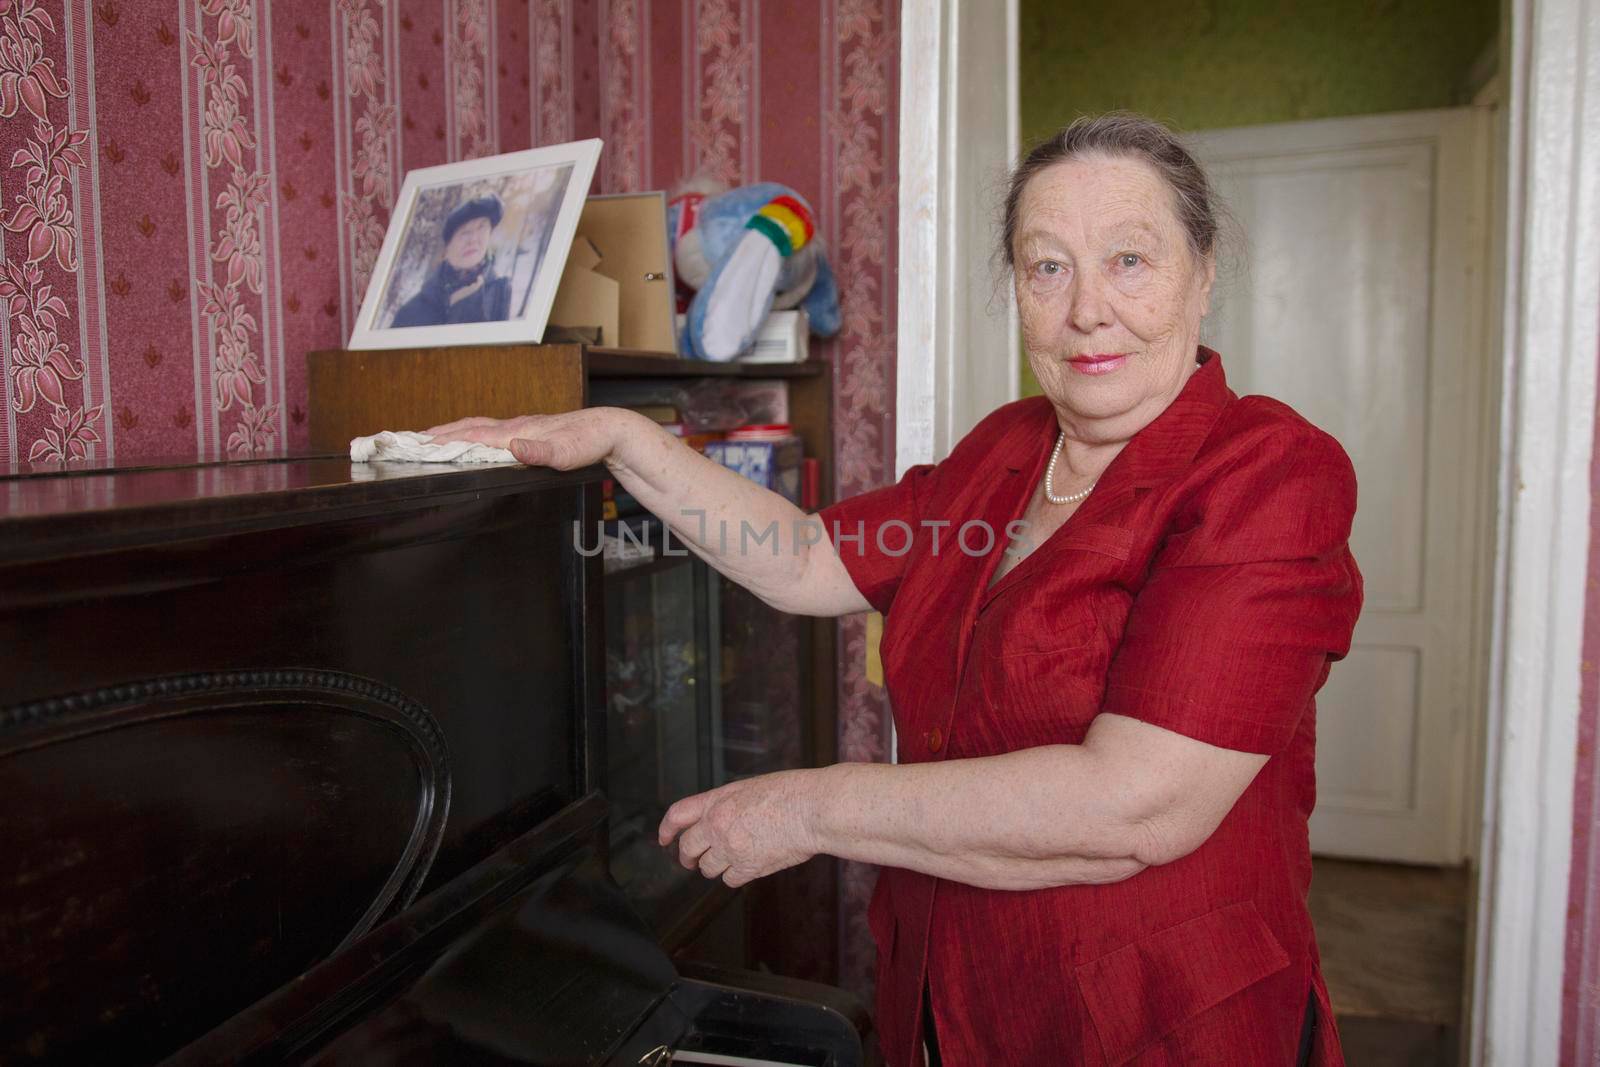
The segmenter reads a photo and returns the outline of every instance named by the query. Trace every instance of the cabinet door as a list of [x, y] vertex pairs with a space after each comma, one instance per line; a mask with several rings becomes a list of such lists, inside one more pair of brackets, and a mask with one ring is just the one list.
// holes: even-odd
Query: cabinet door
[[607, 745], [607, 794], [612, 806], [612, 871], [643, 915], [664, 933], [713, 885], [678, 865], [675, 851], [657, 845], [657, 828], [668, 807], [678, 799], [737, 779], [809, 764], [804, 717], [810, 705], [800, 666], [807, 661], [805, 620], [777, 611], [733, 583], [725, 582], [699, 559], [656, 556], [650, 561], [611, 570], [606, 577]]
[[698, 896], [699, 876], [678, 866], [675, 850], [659, 847], [656, 832], [667, 808], [676, 800], [714, 786], [719, 781], [712, 740], [718, 719], [715, 575], [699, 559], [661, 557], [606, 574], [606, 640], [607, 777], [604, 789], [611, 803], [611, 865], [613, 874], [647, 920], [660, 931]]
[[809, 661], [806, 641], [808, 620], [774, 609], [743, 588], [713, 576], [719, 589], [719, 719], [714, 732], [714, 758], [719, 782], [810, 765], [805, 721], [811, 707], [800, 665]]

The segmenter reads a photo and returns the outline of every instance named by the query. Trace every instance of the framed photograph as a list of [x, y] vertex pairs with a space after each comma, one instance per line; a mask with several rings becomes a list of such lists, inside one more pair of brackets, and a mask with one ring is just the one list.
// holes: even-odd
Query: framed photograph
[[593, 139], [410, 171], [406, 175], [347, 347], [370, 349], [512, 342], [538, 343], [542, 336], [601, 149], [601, 140]]

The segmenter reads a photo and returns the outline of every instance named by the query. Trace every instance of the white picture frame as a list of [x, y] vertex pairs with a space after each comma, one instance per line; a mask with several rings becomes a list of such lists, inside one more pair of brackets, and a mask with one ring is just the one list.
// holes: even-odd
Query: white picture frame
[[[348, 343], [350, 349], [384, 349], [541, 341], [603, 143], [597, 138], [408, 171], [402, 186]], [[462, 238], [453, 247], [445, 236]]]

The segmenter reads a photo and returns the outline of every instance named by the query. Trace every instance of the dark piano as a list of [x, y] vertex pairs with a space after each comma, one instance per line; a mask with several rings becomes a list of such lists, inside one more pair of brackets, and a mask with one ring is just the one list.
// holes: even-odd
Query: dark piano
[[632, 910], [608, 873], [600, 559], [576, 551], [574, 523], [592, 539], [599, 511], [598, 470], [561, 475], [515, 467], [363, 466], [319, 457], [117, 470], [32, 471], [0, 477], [0, 790], [6, 801], [4, 882], [0, 895], [0, 1063], [628, 1064], [715, 1063], [858, 1064], [869, 1025], [857, 999], [826, 986], [672, 961]]

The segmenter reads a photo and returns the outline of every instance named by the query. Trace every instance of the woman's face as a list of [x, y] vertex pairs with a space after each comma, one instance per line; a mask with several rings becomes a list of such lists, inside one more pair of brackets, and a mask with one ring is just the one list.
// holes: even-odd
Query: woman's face
[[1215, 263], [1194, 256], [1174, 208], [1173, 195], [1154, 168], [1141, 160], [1091, 155], [1053, 165], [1030, 178], [1021, 195], [1013, 250], [1016, 292], [1024, 341], [1032, 370], [1070, 434], [1091, 440], [1130, 435], [1153, 419], [1178, 395], [1193, 365], [1201, 318], [1207, 313]]
[[476, 267], [485, 257], [493, 227], [488, 217], [478, 216], [463, 223], [455, 230], [446, 246], [444, 257], [453, 268], [464, 271]]

